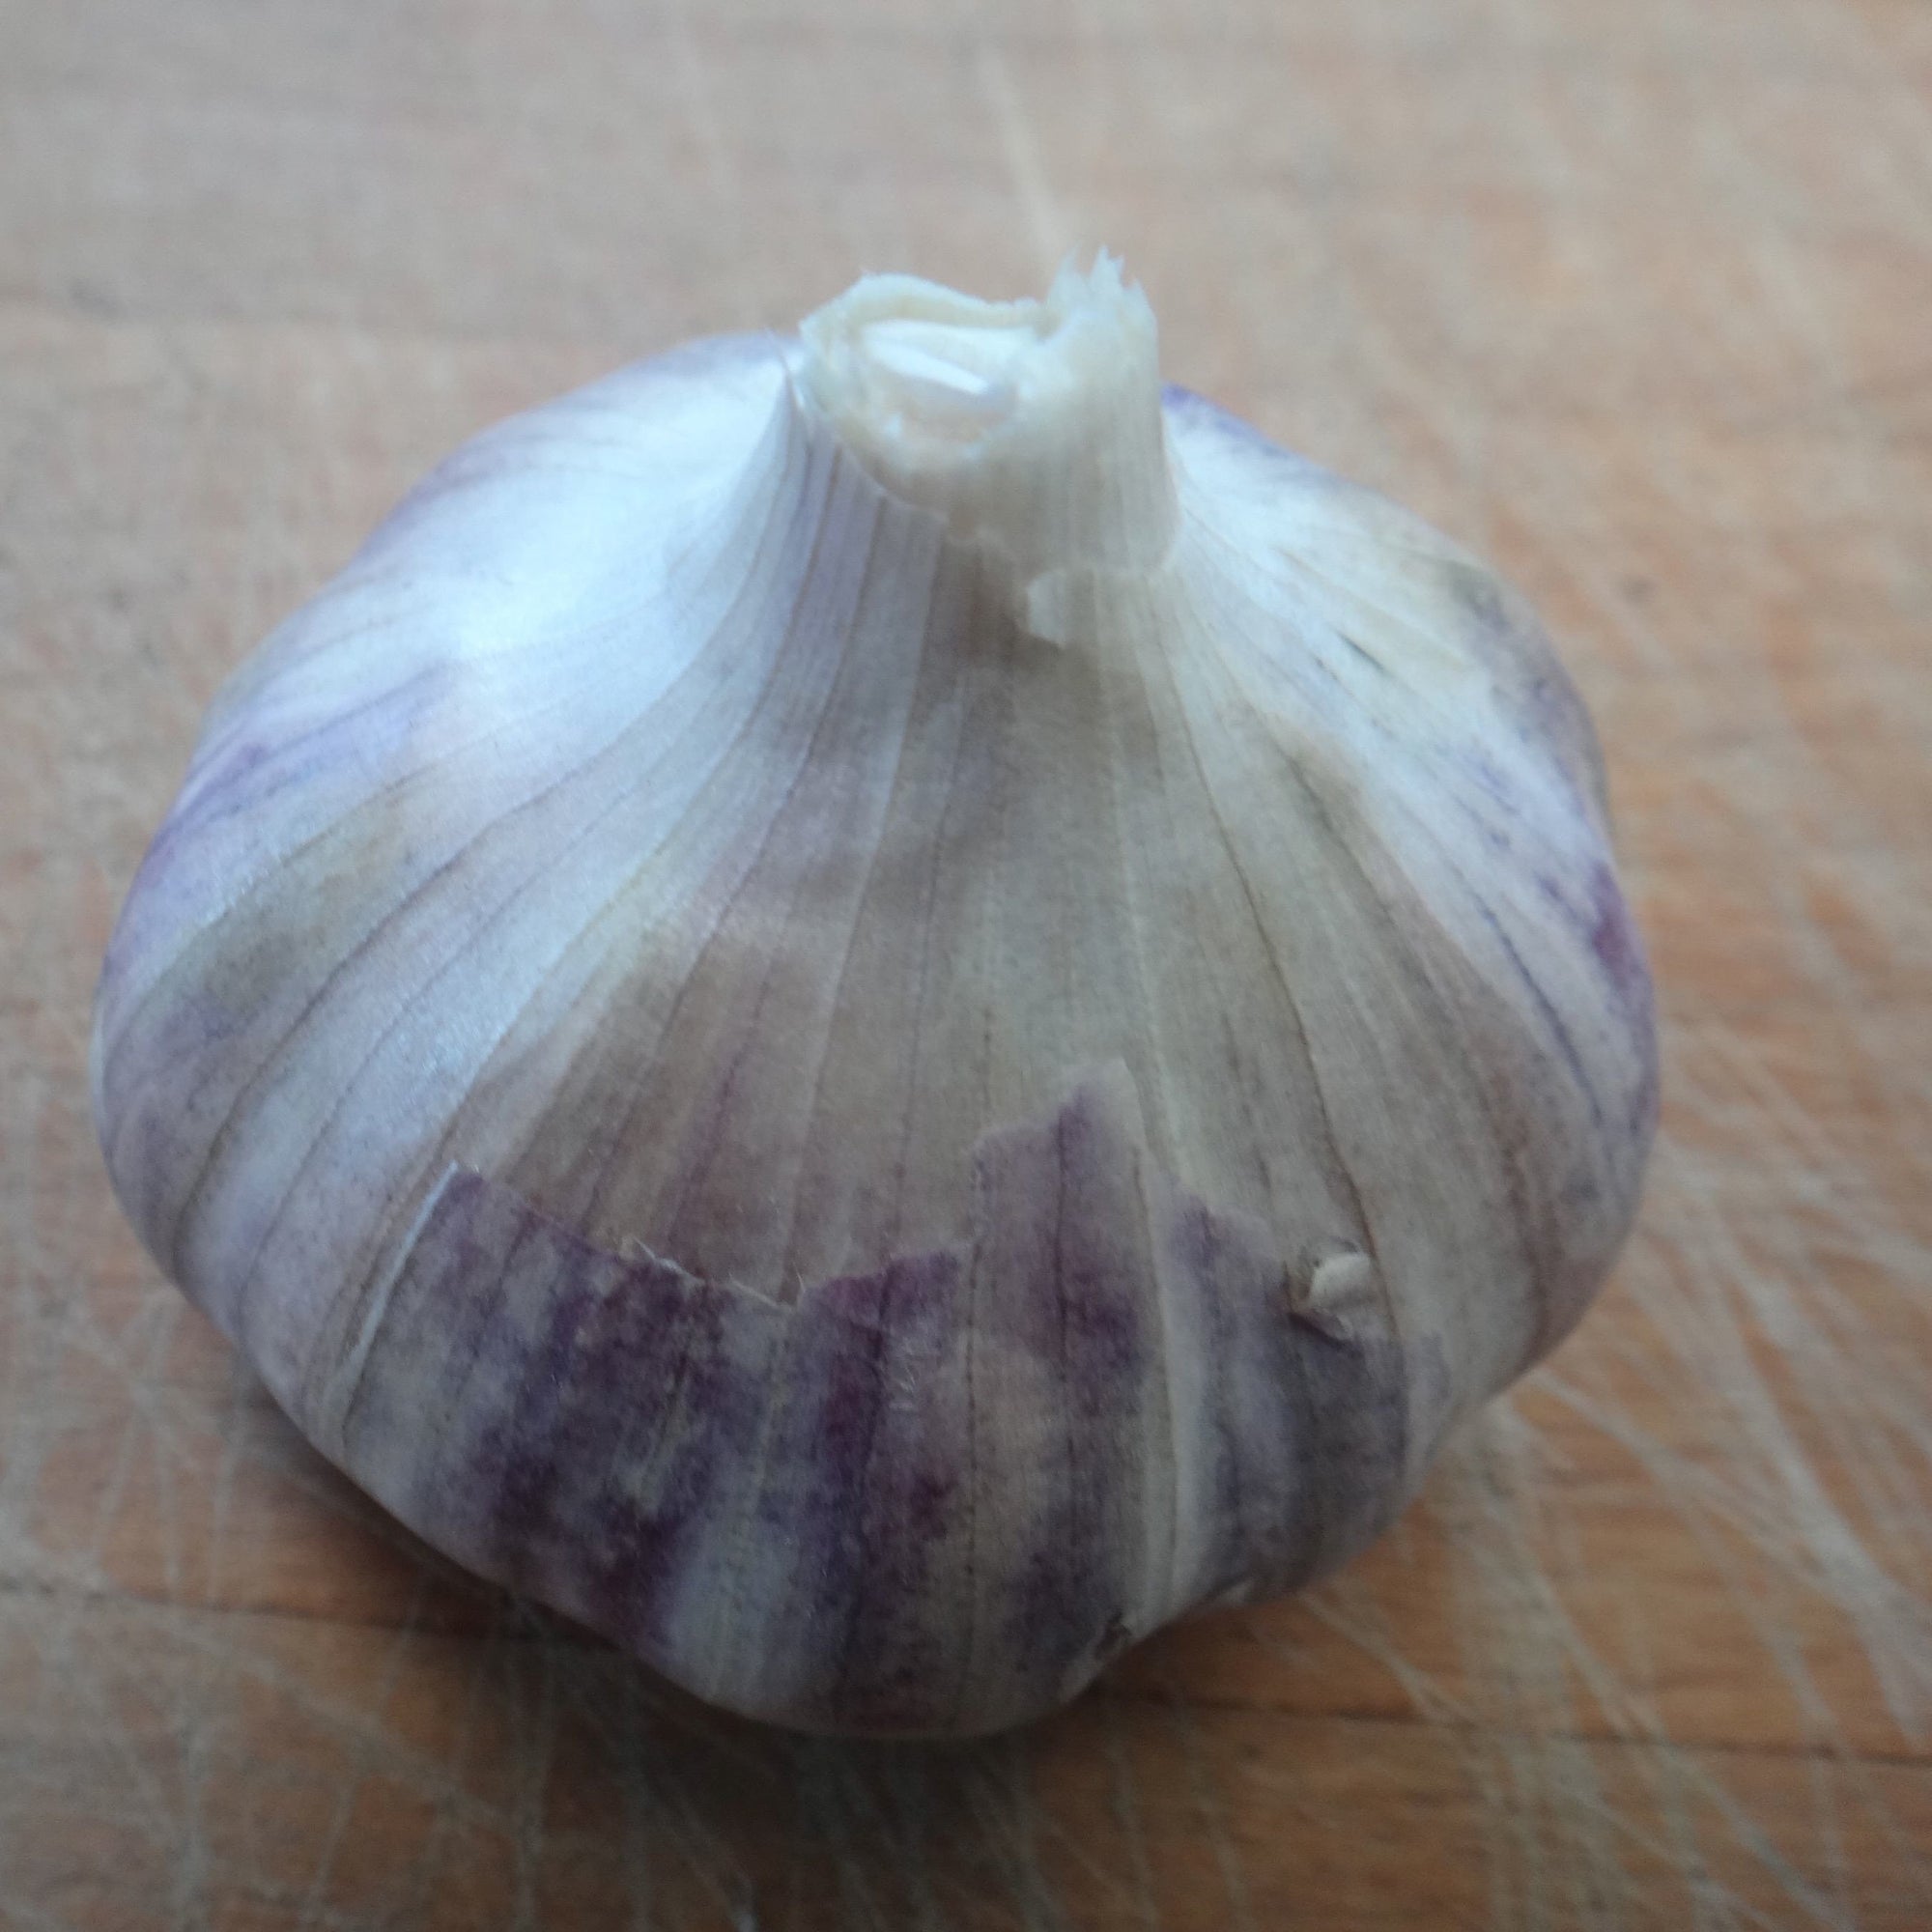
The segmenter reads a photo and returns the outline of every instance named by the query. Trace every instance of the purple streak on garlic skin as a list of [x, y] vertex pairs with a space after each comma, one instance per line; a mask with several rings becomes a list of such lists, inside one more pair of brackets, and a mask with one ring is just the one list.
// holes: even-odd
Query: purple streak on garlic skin
[[[965, 1248], [898, 1260], [875, 1275], [819, 1283], [792, 1307], [593, 1248], [481, 1176], [451, 1171], [385, 1297], [334, 1453], [382, 1501], [456, 1559], [567, 1609], [710, 1700], [810, 1728], [896, 1733], [994, 1729], [1050, 1710], [1084, 1684], [1122, 1643], [1207, 1601], [1290, 1588], [1360, 1548], [1406, 1493], [1405, 1351], [1384, 1335], [1335, 1340], [1295, 1321], [1264, 1231], [1221, 1218], [1151, 1169], [1113, 1080], [1079, 1092], [1051, 1122], [991, 1135], [980, 1150], [976, 1236]], [[1050, 1379], [1056, 1399], [1013, 1421], [987, 1394], [1009, 1377]]]
[[[1039, 478], [1006, 452], [1002, 490], [921, 466], [775, 338], [694, 345], [504, 424], [452, 456], [218, 695], [182, 794], [129, 893], [96, 1005], [95, 1113], [115, 1188], [143, 1238], [322, 1449], [441, 1549], [603, 1630], [703, 1695], [786, 1722], [856, 1731], [984, 1730], [1052, 1708], [1127, 1643], [1194, 1607], [1288, 1589], [1362, 1546], [1412, 1492], [1447, 1427], [1561, 1339], [1602, 1281], [1632, 1216], [1658, 1102], [1650, 980], [1609, 859], [1601, 762], [1585, 712], [1520, 601], [1418, 520], [1151, 378], [1151, 336], [1097, 270], [1084, 325], [1126, 318], [1120, 408], [1074, 385]], [[918, 291], [874, 380], [923, 393], [935, 300]], [[988, 310], [989, 394], [1027, 319]], [[1163, 465], [1095, 495], [1092, 455]]]

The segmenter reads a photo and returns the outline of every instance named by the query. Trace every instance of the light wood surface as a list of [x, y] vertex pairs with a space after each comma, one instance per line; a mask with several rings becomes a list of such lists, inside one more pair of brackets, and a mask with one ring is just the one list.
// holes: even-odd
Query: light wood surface
[[[1921, 1927], [1932, 1922], [1932, 11], [1919, 0], [0, 0], [0, 1924], [12, 1928], [815, 1928]], [[91, 983], [113, 914], [217, 679], [439, 453], [491, 417], [696, 331], [789, 322], [868, 267], [905, 267], [991, 294], [1036, 290], [1065, 248], [1118, 248], [1161, 313], [1167, 369], [1325, 463], [1391, 491], [1494, 558], [1537, 599], [1596, 709], [1666, 1023], [1666, 1117], [1641, 1228], [1599, 1311], [1551, 1363], [1469, 1431], [1390, 1539], [1308, 1598], [1172, 1632], [1042, 1728], [971, 1747], [853, 1747], [773, 1735], [703, 1713], [583, 1637], [452, 1575], [319, 1463], [137, 1248], [107, 1195], [88, 1122], [84, 1066]]]

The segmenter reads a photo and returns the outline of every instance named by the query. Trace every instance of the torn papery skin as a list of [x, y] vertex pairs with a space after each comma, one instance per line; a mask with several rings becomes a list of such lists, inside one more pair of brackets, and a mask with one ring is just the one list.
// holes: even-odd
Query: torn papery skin
[[1106, 260], [1036, 303], [983, 304], [902, 277], [864, 283], [789, 339], [696, 343], [512, 420], [453, 455], [228, 683], [122, 916], [96, 1012], [96, 1115], [117, 1191], [151, 1251], [248, 1355], [309, 1438], [440, 1549], [590, 1623], [707, 1699], [783, 1723], [890, 1733], [989, 1730], [1052, 1709], [1124, 1646], [1195, 1606], [1292, 1588], [1361, 1547], [1409, 1495], [1446, 1428], [1567, 1333], [1607, 1269], [1633, 1214], [1657, 1106], [1650, 982], [1613, 870], [1596, 746], [1583, 709], [1521, 604], [1445, 538], [1158, 380], [1147, 305]]

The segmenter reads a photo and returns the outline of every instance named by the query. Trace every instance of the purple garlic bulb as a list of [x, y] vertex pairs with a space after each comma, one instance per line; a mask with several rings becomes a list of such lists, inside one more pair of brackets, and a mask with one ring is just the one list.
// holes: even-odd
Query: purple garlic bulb
[[694, 343], [500, 425], [450, 457], [224, 687], [120, 919], [99, 992], [93, 1066], [98, 1127], [119, 1199], [159, 1264], [243, 1351], [316, 1447], [440, 1550], [595, 1628], [703, 1698], [783, 1724], [875, 1733], [983, 1732], [1052, 1710], [1127, 1645], [1195, 1608], [1286, 1592], [1362, 1548], [1411, 1494], [1448, 1427], [1559, 1341], [1599, 1286], [1631, 1222], [1657, 1108], [1652, 993], [1612, 863], [1600, 762], [1584, 709], [1520, 601], [1427, 526], [1159, 381], [1152, 313], [1106, 256], [1034, 301], [984, 303], [910, 277], [867, 277], [789, 337]]

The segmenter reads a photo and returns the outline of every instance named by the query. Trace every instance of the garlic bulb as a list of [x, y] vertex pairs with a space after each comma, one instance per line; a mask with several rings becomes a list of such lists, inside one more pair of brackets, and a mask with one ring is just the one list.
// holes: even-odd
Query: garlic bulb
[[1006, 1726], [1071, 1697], [1119, 1649], [1194, 1607], [1281, 1592], [1339, 1561], [1391, 1520], [1450, 1424], [1558, 1341], [1601, 1281], [1633, 1214], [1657, 1098], [1650, 984], [1613, 870], [1592, 729], [1526, 611], [1479, 565], [1411, 517], [1158, 381], [1152, 315], [1106, 257], [1035, 302], [984, 303], [908, 277], [867, 278], [786, 339], [718, 338], [630, 369], [487, 433], [444, 463], [226, 685], [120, 920], [97, 1002], [95, 1112], [114, 1184], [140, 1236], [322, 1450], [434, 1546], [610, 1634], [704, 1698], [802, 1727], [923, 1733]]

